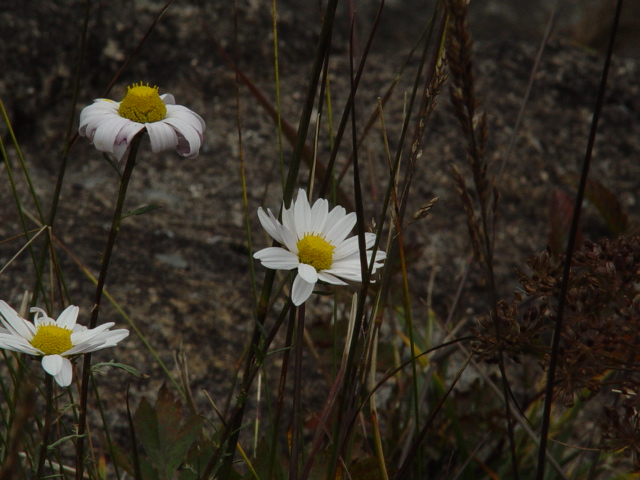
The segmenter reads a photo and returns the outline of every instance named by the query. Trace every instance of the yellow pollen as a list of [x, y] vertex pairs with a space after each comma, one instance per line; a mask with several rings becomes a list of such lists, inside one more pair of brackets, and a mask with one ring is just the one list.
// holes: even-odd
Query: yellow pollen
[[336, 248], [324, 239], [324, 238], [314, 234], [309, 235], [305, 235], [297, 244], [300, 262], [313, 266], [318, 271], [331, 268], [332, 262], [333, 250]]
[[73, 347], [70, 337], [71, 337], [72, 330], [63, 328], [52, 324], [39, 326], [31, 342], [32, 346], [40, 350], [48, 355], [62, 354]]
[[166, 114], [166, 106], [159, 95], [157, 86], [151, 87], [145, 86], [140, 83], [128, 87], [126, 96], [120, 104], [118, 111], [120, 116], [139, 123], [151, 123], [159, 121], [165, 118]]

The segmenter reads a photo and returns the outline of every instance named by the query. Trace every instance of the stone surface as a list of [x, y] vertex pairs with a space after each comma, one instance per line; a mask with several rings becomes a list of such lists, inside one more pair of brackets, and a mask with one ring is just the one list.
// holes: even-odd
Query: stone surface
[[[108, 276], [107, 290], [172, 370], [176, 352], [184, 352], [189, 361], [190, 383], [200, 405], [206, 405], [202, 389], [224, 404], [240, 358], [253, 329], [252, 292], [241, 185], [237, 125], [239, 107], [252, 243], [255, 250], [269, 245], [255, 213], [258, 206], [280, 207], [277, 127], [243, 84], [236, 87], [234, 75], [213, 45], [211, 34], [231, 53], [235, 51], [239, 66], [273, 104], [274, 101], [271, 12], [257, 1], [239, 7], [237, 42], [234, 38], [233, 2], [205, 2], [202, 10], [192, 3], [178, 2], [167, 10], [142, 48], [117, 81], [109, 97], [120, 100], [128, 84], [139, 81], [154, 83], [206, 119], [206, 142], [196, 160], [183, 160], [170, 152], [154, 156], [144, 141], [128, 194], [126, 210], [157, 202], [164, 208], [124, 221]], [[574, 191], [566, 176], [577, 173], [584, 152], [604, 56], [556, 37], [545, 52], [509, 159], [505, 157], [536, 53], [541, 26], [549, 11], [544, 5], [536, 15], [536, 32], [521, 32], [505, 20], [510, 35], [492, 35], [498, 21], [520, 15], [520, 11], [487, 10], [473, 13], [477, 94], [489, 120], [489, 156], [492, 173], [505, 172], [498, 184], [501, 194], [495, 258], [500, 293], [508, 298], [517, 284], [513, 269], [548, 244], [548, 200], [554, 188]], [[0, 93], [46, 217], [57, 178], [68, 122], [79, 38], [83, 23], [84, 1], [21, 3], [2, 10], [0, 21], [2, 34]], [[436, 313], [444, 320], [451, 310], [460, 279], [465, 275], [470, 250], [465, 217], [450, 175], [450, 161], [466, 172], [462, 141], [445, 88], [430, 122], [410, 204], [410, 215], [436, 196], [441, 198], [429, 218], [408, 228], [405, 239], [411, 246], [411, 287], [420, 317], [428, 294]], [[53, 235], [72, 303], [81, 305], [81, 321], [87, 322], [95, 287], [82, 270], [97, 274], [117, 192], [117, 175], [99, 153], [80, 137], [71, 150]], [[620, 55], [614, 61], [594, 154], [593, 175], [618, 196], [624, 208], [637, 220], [637, 193], [640, 188], [640, 62]], [[89, 16], [89, 31], [71, 133], [75, 132], [79, 111], [104, 91], [125, 58], [133, 51], [163, 3], [114, 1], [96, 3]], [[356, 100], [359, 128], [376, 108], [376, 99], [385, 93], [427, 20], [429, 9], [409, 10], [406, 2], [389, 2]], [[283, 118], [293, 126], [298, 122], [319, 26], [317, 9], [291, 1], [279, 3], [280, 86]], [[2, 166], [0, 186], [0, 282], [0, 296], [17, 307], [25, 290], [33, 289], [33, 270], [28, 252], [7, 263], [25, 243], [6, 171]], [[379, 124], [374, 126], [361, 150], [367, 199], [366, 217], [373, 218], [387, 182], [387, 169]], [[339, 15], [330, 75], [335, 128], [349, 91], [347, 7]], [[132, 393], [154, 391], [164, 375], [135, 333], [116, 350], [101, 352], [99, 359], [117, 358], [152, 376], [150, 380], [133, 382]], [[385, 109], [386, 130], [393, 152], [397, 148], [405, 97], [410, 91], [418, 61], [411, 59]], [[488, 307], [478, 267], [471, 267], [456, 314], [456, 321], [469, 321]], [[37, 210], [30, 198], [21, 166], [3, 125], [0, 130], [30, 229], [37, 229]], [[584, 233], [593, 240], [608, 232], [593, 205], [585, 206]], [[332, 313], [323, 300], [313, 299], [308, 310], [310, 322], [326, 327]], [[110, 387], [115, 398], [123, 396], [127, 375], [118, 371], [99, 380]], [[363, 6], [357, 30], [360, 52], [375, 12]], [[126, 322], [105, 300], [100, 321]], [[340, 169], [351, 151], [348, 136], [337, 161]], [[329, 145], [322, 139], [318, 158], [326, 162]], [[292, 149], [285, 139], [283, 157], [286, 165]], [[265, 270], [256, 264], [258, 287]], [[351, 192], [349, 171], [344, 190]], [[34, 241], [36, 258], [41, 247]]]

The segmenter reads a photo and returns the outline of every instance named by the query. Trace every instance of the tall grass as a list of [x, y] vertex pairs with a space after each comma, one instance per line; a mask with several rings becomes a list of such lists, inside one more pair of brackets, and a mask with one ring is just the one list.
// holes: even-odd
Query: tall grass
[[[399, 52], [398, 69], [375, 99], [365, 89], [381, 25], [390, 9], [382, 0], [372, 18], [362, 22], [352, 1], [346, 14], [337, 0], [319, 2], [316, 45], [308, 53], [305, 94], [295, 97], [285, 90], [278, 1], [269, 5], [273, 60], [263, 78], [253, 79], [242, 61], [242, 7], [237, 0], [228, 6], [230, 38], [220, 38], [208, 3], [198, 4], [199, 33], [211, 48], [205, 61], [224, 62], [230, 73], [235, 117], [216, 121], [234, 141], [234, 172], [222, 172], [233, 184], [244, 237], [229, 243], [242, 254], [243, 274], [229, 270], [224, 286], [243, 295], [232, 299], [234, 322], [219, 328], [241, 327], [243, 338], [232, 346], [234, 362], [226, 362], [227, 384], [204, 377], [205, 388], [190, 377], [195, 362], [186, 348], [168, 353], [155, 313], [140, 319], [124, 291], [109, 291], [114, 268], [132, 275], [140, 252], [128, 247], [153, 235], [144, 219], [158, 213], [155, 203], [127, 210], [146, 170], [142, 166], [153, 159], [141, 134], [135, 137], [124, 166], [104, 156], [103, 170], [114, 173], [113, 196], [100, 208], [111, 223], [107, 234], [97, 227], [90, 240], [102, 244], [99, 262], [85, 258], [68, 243], [58, 216], [74, 200], [63, 193], [72, 169], [78, 167], [77, 101], [92, 86], [82, 84], [93, 5], [88, 1], [78, 39], [78, 57], [69, 91], [69, 110], [51, 192], [43, 191], [34, 163], [14, 134], [6, 98], [0, 98], [5, 187], [3, 210], [18, 219], [0, 242], [7, 260], [0, 268], [0, 295], [27, 319], [30, 306], [42, 306], [54, 319], [69, 303], [85, 306], [81, 323], [94, 328], [113, 318], [136, 335], [98, 359], [89, 353], [74, 358], [74, 382], [61, 388], [29, 356], [4, 350], [0, 376], [0, 480], [37, 478], [146, 480], [237, 479], [321, 479], [634, 478], [640, 468], [638, 433], [637, 323], [640, 318], [640, 238], [613, 193], [588, 175], [622, 2], [618, 3], [575, 201], [568, 200], [570, 230], [552, 229], [552, 240], [567, 239], [566, 250], [545, 250], [537, 256], [518, 258], [520, 285], [513, 298], [505, 298], [496, 270], [502, 228], [500, 183], [510, 173], [490, 161], [490, 112], [482, 111], [474, 65], [474, 49], [465, 0], [438, 1], [408, 52]], [[299, 191], [355, 212], [354, 242], [359, 253], [359, 279], [346, 286], [318, 283], [308, 300], [297, 306], [292, 293], [296, 271], [264, 269], [252, 256], [261, 248], [281, 246], [258, 227], [257, 206], [270, 207], [281, 221]], [[427, 287], [418, 286], [420, 246], [413, 243], [412, 231], [430, 228], [429, 218], [450, 216], [436, 196], [426, 199], [416, 184], [419, 171], [434, 168], [427, 154], [436, 106], [456, 117], [461, 158], [451, 158], [446, 175], [466, 224], [465, 251], [455, 252], [466, 268], [457, 281], [430, 273]], [[171, 0], [159, 8], [100, 96], [112, 98], [143, 50], [154, 50], [154, 35], [175, 6]], [[585, 195], [620, 236], [579, 245], [580, 213]], [[249, 159], [250, 118], [257, 110], [270, 123], [272, 158]], [[172, 299], [183, 323], [169, 326], [180, 337], [190, 311], [203, 308], [189, 297]], [[473, 316], [462, 310], [470, 273], [480, 272]], [[376, 259], [365, 254], [370, 233], [376, 236], [370, 251], [386, 251], [385, 266], [376, 272]], [[437, 286], [456, 293], [445, 310], [433, 295]], [[202, 369], [214, 376], [222, 361], [212, 357]], [[215, 163], [217, 153], [203, 149], [199, 157]], [[211, 335], [203, 326], [202, 350]], [[211, 136], [212, 115], [204, 110]], [[10, 276], [17, 264], [24, 274]], [[224, 349], [212, 342], [214, 355]], [[100, 152], [84, 149], [102, 161]], [[235, 231], [215, 235], [234, 237]]]

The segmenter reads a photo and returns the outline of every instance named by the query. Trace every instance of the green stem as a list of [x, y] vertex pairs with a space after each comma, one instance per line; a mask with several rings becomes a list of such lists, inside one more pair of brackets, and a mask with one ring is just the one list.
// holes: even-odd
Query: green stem
[[47, 452], [49, 444], [49, 432], [52, 421], [53, 409], [53, 377], [48, 374], [45, 375], [46, 397], [46, 404], [45, 421], [42, 432], [42, 437], [38, 462], [37, 472], [35, 478], [38, 480], [44, 479], [44, 464], [47, 456]]
[[302, 424], [301, 392], [302, 388], [302, 356], [304, 345], [305, 304], [304, 303], [298, 307], [297, 331], [296, 340], [293, 400], [293, 418], [292, 425], [293, 439], [290, 463], [289, 480], [298, 480], [299, 466], [301, 462]]
[[545, 467], [547, 452], [547, 445], [551, 420], [551, 410], [554, 398], [554, 387], [563, 323], [563, 318], [570, 278], [572, 259], [580, 221], [580, 216], [585, 194], [586, 187], [598, 125], [603, 105], [614, 46], [621, 15], [623, 0], [618, 0], [612, 24], [608, 47], [593, 113], [592, 120], [585, 157], [582, 166], [581, 177], [576, 196], [565, 256], [562, 280], [558, 300], [558, 304], [551, 346], [545, 391], [545, 397], [540, 434], [536, 480], [542, 480], [545, 475]]
[[[137, 152], [142, 138], [147, 130], [141, 130], [132, 141], [126, 165], [120, 181], [119, 192], [110, 232], [102, 259], [101, 267], [97, 283], [93, 309], [89, 327], [91, 329], [96, 327], [98, 320], [100, 306], [103, 294], [104, 286], [113, 248], [120, 229], [124, 204], [126, 193], [133, 169], [136, 163]], [[90, 374], [91, 353], [87, 353], [84, 357], [79, 415], [78, 438], [76, 453], [76, 480], [82, 480], [84, 463], [84, 434], [86, 430], [86, 414]]]
[[286, 382], [289, 369], [289, 361], [295, 326], [296, 309], [291, 308], [284, 349], [281, 370], [275, 414], [275, 418], [271, 425], [272, 429], [271, 436], [271, 448], [269, 462], [269, 468], [267, 478], [270, 479], [274, 478], [274, 472], [276, 460], [276, 456], [278, 452], [278, 428], [280, 424], [281, 414], [284, 401]]
[[[283, 206], [289, 209], [298, 179], [298, 175], [317, 90], [318, 83], [325, 57], [328, 53], [334, 18], [338, 0], [329, 0], [326, 11], [312, 68], [311, 76], [298, 128], [298, 132], [283, 195]], [[242, 389], [238, 397], [238, 401], [222, 438], [229, 441], [226, 447], [226, 456], [220, 470], [219, 478], [230, 478], [234, 457], [245, 409], [246, 396], [256, 371], [255, 366], [255, 351], [260, 348], [259, 344], [269, 307], [269, 300], [275, 276], [275, 270], [267, 270], [260, 299], [258, 305], [256, 322], [252, 338], [251, 349], [248, 355]], [[219, 447], [211, 458], [205, 470], [205, 478], [210, 475], [222, 452], [222, 447]]]

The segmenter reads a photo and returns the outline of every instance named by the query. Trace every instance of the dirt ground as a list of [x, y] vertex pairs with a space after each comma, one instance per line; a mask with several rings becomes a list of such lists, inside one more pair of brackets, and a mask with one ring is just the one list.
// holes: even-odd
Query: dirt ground
[[[124, 221], [107, 280], [107, 289], [172, 369], [174, 352], [183, 350], [188, 357], [192, 389], [203, 403], [202, 390], [222, 395], [232, 383], [235, 366], [253, 330], [248, 252], [242, 206], [234, 75], [217, 52], [206, 30], [216, 37], [270, 101], [274, 102], [271, 11], [259, 1], [239, 2], [237, 47], [233, 35], [233, 1], [177, 3], [169, 8], [146, 43], [114, 87], [110, 97], [120, 101], [128, 84], [144, 80], [175, 96], [176, 101], [199, 113], [207, 123], [204, 146], [196, 159], [186, 161], [169, 152], [154, 156], [144, 142], [127, 197], [127, 210], [154, 203], [162, 209]], [[567, 18], [544, 54], [514, 147], [504, 166], [496, 244], [496, 263], [500, 293], [507, 297], [518, 286], [514, 268], [523, 267], [525, 258], [546, 248], [548, 232], [548, 201], [555, 188], [572, 192], [565, 175], [577, 172], [584, 154], [603, 58], [597, 50], [576, 45]], [[48, 212], [57, 175], [68, 117], [78, 40], [84, 13], [84, 2], [68, 0], [52, 2], [16, 2], [1, 11], [0, 95], [14, 128], [44, 211]], [[448, 314], [470, 253], [464, 214], [449, 173], [450, 161], [465, 169], [459, 128], [452, 116], [446, 87], [430, 122], [410, 204], [410, 214], [434, 197], [441, 197], [430, 218], [413, 226], [406, 234], [416, 253], [409, 270], [418, 319], [427, 315], [424, 307], [433, 274], [432, 308], [443, 320]], [[71, 297], [88, 319], [94, 287], [78, 266], [77, 261], [97, 275], [115, 200], [118, 177], [86, 139], [80, 138], [71, 152], [54, 233], [60, 244], [58, 253]], [[478, 97], [489, 119], [489, 156], [494, 173], [502, 166], [549, 10], [541, 5], [533, 32], [509, 23], [499, 12], [488, 9], [472, 12]], [[592, 175], [616, 195], [625, 209], [637, 220], [640, 176], [640, 62], [622, 49], [614, 61], [594, 153]], [[74, 125], [80, 110], [101, 94], [125, 58], [139, 42], [162, 3], [117, 1], [93, 2]], [[244, 86], [240, 86], [240, 113], [253, 246], [257, 249], [268, 245], [255, 213], [258, 206], [280, 207], [277, 127]], [[357, 113], [362, 126], [386, 91], [428, 18], [431, 5], [389, 1], [357, 97]], [[294, 127], [298, 122], [320, 21], [316, 3], [289, 0], [278, 3], [280, 70], [283, 118]], [[348, 94], [348, 11], [343, 5], [338, 15], [331, 70], [334, 122], [338, 121]], [[134, 381], [133, 390], [152, 392], [165, 378], [137, 336], [133, 333], [119, 348], [99, 353], [97, 360], [117, 359], [151, 375], [147, 381]], [[377, 125], [360, 151], [366, 172], [367, 217], [375, 213], [386, 177], [386, 163]], [[4, 166], [0, 194], [0, 266], [4, 266], [24, 243], [17, 235], [22, 232]], [[29, 255], [23, 254], [0, 274], [0, 297], [16, 307], [34, 281]], [[411, 59], [384, 113], [392, 150], [397, 146], [405, 94], [409, 93], [418, 61]], [[455, 318], [470, 321], [487, 307], [479, 269], [471, 267]], [[3, 126], [0, 130], [26, 211], [35, 214], [16, 154]], [[596, 239], [609, 233], [593, 205], [586, 205], [583, 226], [587, 238]], [[368, 4], [359, 9], [357, 35], [360, 52], [376, 9]], [[322, 325], [330, 320], [321, 300], [313, 299], [308, 321]], [[124, 394], [127, 375], [114, 371], [105, 380], [117, 397]], [[113, 307], [105, 301], [100, 320], [124, 323]], [[338, 159], [341, 166], [349, 153], [349, 138]], [[326, 162], [329, 147], [321, 143], [320, 160]], [[505, 22], [500, 35], [490, 35], [500, 20]], [[284, 141], [284, 158], [287, 163], [292, 148]], [[259, 282], [265, 269], [255, 265]]]

